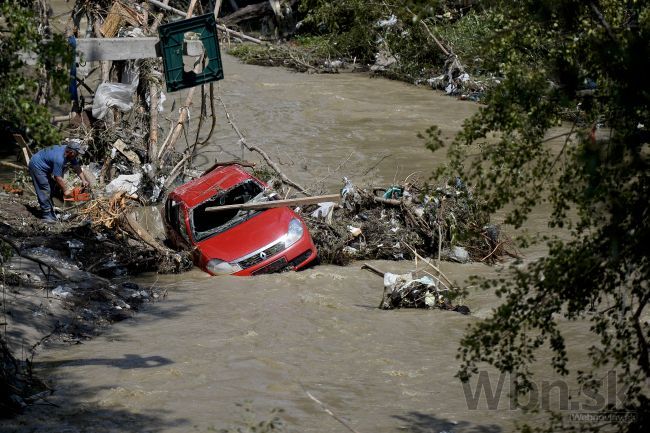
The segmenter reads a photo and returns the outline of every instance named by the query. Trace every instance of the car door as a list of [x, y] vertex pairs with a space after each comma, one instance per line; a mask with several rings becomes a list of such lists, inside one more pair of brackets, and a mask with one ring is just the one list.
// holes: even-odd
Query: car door
[[172, 244], [176, 249], [189, 249], [191, 245], [187, 230], [187, 212], [181, 202], [177, 202], [171, 198], [166, 201], [165, 208], [165, 226], [168, 238]]

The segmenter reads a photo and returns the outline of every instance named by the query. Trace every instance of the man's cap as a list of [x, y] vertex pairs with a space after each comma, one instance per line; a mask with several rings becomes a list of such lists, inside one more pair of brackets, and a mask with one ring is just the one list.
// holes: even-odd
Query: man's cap
[[83, 146], [83, 144], [82, 140], [74, 138], [70, 139], [68, 139], [66, 144], [67, 148], [76, 152], [80, 155], [83, 155], [85, 152], [85, 146]]

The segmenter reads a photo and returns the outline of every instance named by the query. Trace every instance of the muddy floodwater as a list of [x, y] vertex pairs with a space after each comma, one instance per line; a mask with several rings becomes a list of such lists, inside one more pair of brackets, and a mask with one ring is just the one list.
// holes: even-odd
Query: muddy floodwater
[[[519, 412], [508, 410], [504, 388], [500, 410], [489, 410], [483, 399], [476, 410], [469, 410], [461, 384], [455, 379], [457, 346], [466, 326], [486, 316], [498, 302], [492, 293], [472, 292], [466, 303], [472, 310], [470, 317], [451, 312], [414, 310], [384, 311], [377, 309], [382, 293], [382, 279], [358, 268], [358, 263], [346, 267], [318, 266], [302, 272], [246, 278], [226, 277], [211, 278], [197, 270], [182, 275], [144, 276], [140, 282], [167, 287], [167, 298], [124, 322], [115, 325], [98, 338], [75, 346], [41, 351], [34, 360], [38, 374], [53, 378], [56, 392], [50, 401], [61, 407], [40, 406], [29, 411], [26, 431], [205, 432], [239, 423], [245, 412], [238, 404], [247, 402], [260, 420], [274, 408], [281, 408], [288, 432], [341, 432], [347, 429], [307, 396], [307, 391], [360, 432], [489, 432], [512, 431], [516, 420], [528, 419]], [[435, 123], [448, 138], [461, 128], [462, 120], [477, 110], [477, 105], [406, 84], [354, 74], [326, 75], [299, 74], [282, 69], [247, 66], [224, 54], [225, 78], [216, 89], [249, 142], [265, 147], [290, 177], [307, 186], [320, 183], [331, 193], [342, 187], [341, 176], [382, 186], [415, 172], [425, 178], [444, 155], [432, 155], [415, 135]], [[206, 165], [213, 161], [236, 158], [242, 153], [219, 105], [217, 127], [199, 163]], [[460, 283], [472, 275], [494, 276], [495, 269], [486, 265], [442, 263], [443, 272]], [[412, 270], [413, 262], [373, 262], [378, 268], [395, 272]], [[528, 227], [533, 231], [547, 231], [544, 209], [537, 210]], [[165, 115], [173, 119], [172, 99], [177, 110], [186, 95], [184, 91], [168, 96]], [[526, 250], [527, 260], [539, 257], [541, 250]], [[197, 111], [194, 107], [192, 125], [196, 125]]]

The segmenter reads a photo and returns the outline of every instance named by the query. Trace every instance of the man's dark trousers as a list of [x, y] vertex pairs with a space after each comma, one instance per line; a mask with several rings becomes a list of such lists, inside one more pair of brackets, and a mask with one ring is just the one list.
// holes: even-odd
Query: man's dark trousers
[[53, 208], [52, 199], [53, 192], [55, 189], [56, 185], [52, 177], [46, 173], [33, 167], [30, 162], [29, 170], [40, 207], [42, 211], [42, 218], [55, 216]]

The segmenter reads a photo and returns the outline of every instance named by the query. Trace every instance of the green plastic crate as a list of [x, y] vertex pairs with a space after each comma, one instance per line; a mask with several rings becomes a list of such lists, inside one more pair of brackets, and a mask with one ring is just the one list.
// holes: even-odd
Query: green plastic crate
[[[167, 92], [171, 92], [222, 79], [224, 78], [214, 15], [212, 13], [162, 25], [159, 28], [160, 45], [162, 53]], [[199, 34], [199, 39], [203, 44], [207, 61], [202, 72], [197, 74], [192, 71], [186, 72], [184, 68], [183, 58], [184, 50], [184, 35], [188, 32], [193, 32]]]

